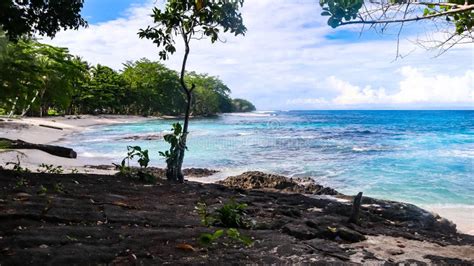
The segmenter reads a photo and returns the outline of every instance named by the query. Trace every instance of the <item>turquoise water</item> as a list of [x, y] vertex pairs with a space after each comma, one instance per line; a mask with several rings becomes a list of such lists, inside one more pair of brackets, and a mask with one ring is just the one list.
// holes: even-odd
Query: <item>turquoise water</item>
[[[190, 124], [189, 148], [185, 160], [185, 167], [208, 167], [234, 174], [248, 170], [260, 170], [294, 176], [311, 176], [319, 182], [337, 189], [345, 193], [355, 193], [362, 190], [366, 195], [421, 204], [451, 204], [474, 205], [474, 111], [292, 111], [226, 115], [211, 119], [195, 119]], [[150, 150], [153, 166], [165, 166], [163, 159], [158, 156], [158, 151], [167, 149], [167, 145], [161, 140], [130, 140], [123, 137], [165, 134], [173, 120], [155, 120], [141, 123], [113, 125], [98, 127], [74, 136], [70, 143], [79, 153], [81, 158], [93, 158], [92, 163], [105, 163], [118, 162], [125, 154], [127, 145], [139, 145]]]

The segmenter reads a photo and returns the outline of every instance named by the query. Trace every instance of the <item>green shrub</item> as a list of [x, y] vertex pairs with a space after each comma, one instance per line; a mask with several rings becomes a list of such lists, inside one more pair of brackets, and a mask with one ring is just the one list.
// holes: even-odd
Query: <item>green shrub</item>
[[41, 173], [58, 174], [62, 174], [64, 171], [62, 167], [63, 166], [58, 166], [50, 165], [42, 163], [42, 164], [38, 166], [41, 167], [36, 170]]
[[198, 203], [195, 208], [201, 220], [201, 224], [208, 227], [213, 226], [218, 226], [228, 228], [227, 230], [219, 229], [212, 233], [204, 233], [200, 235], [199, 240], [201, 244], [206, 245], [215, 244], [217, 240], [224, 236], [225, 231], [225, 237], [229, 240], [238, 242], [247, 246], [252, 246], [254, 242], [250, 238], [241, 234], [236, 228], [250, 228], [250, 223], [246, 215], [245, 209], [247, 208], [247, 204], [237, 202], [233, 199], [232, 199], [213, 212], [209, 212], [206, 204], [201, 202]]

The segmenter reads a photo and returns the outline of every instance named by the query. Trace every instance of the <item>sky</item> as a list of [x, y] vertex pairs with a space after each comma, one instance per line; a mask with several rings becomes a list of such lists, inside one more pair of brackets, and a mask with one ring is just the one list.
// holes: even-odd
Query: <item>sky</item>
[[[400, 49], [403, 58], [396, 58], [397, 48], [395, 29], [384, 34], [380, 34], [370, 30], [361, 31], [359, 25], [334, 29], [326, 25], [327, 17], [320, 16], [321, 11], [317, 0], [246, 0], [242, 11], [244, 22], [248, 30], [245, 36], [224, 35], [225, 42], [211, 44], [210, 40], [193, 40], [187, 70], [218, 76], [232, 89], [232, 97], [245, 98], [254, 103], [259, 110], [357, 109], [474, 109], [474, 44], [468, 44], [455, 47], [439, 57], [437, 51], [428, 51], [416, 44], [416, 40], [427, 35], [436, 37], [428, 23], [416, 23], [406, 26], [401, 36]], [[124, 62], [144, 58], [159, 60], [159, 49], [149, 40], [139, 39], [137, 33], [141, 29], [153, 24], [150, 16], [153, 6], [163, 6], [163, 0], [86, 0], [82, 15], [89, 23], [89, 27], [75, 31], [65, 31], [58, 33], [54, 39], [42, 39], [47, 43], [68, 48], [72, 54], [80, 56], [92, 64], [100, 63], [120, 71]], [[177, 43], [178, 51], [163, 63], [178, 71], [182, 58], [182, 45]]]

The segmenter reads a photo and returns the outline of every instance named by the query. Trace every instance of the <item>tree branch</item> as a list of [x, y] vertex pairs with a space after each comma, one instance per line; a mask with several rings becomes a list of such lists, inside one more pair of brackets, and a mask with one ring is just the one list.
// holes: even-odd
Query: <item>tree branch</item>
[[474, 4], [470, 4], [472, 5], [463, 5], [456, 9], [453, 9], [435, 14], [420, 17], [418, 16], [410, 18], [397, 19], [387, 20], [363, 20], [353, 21], [341, 22], [340, 26], [344, 25], [357, 24], [387, 24], [400, 23], [416, 21], [430, 19], [448, 15], [450, 15], [464, 12], [474, 10]]

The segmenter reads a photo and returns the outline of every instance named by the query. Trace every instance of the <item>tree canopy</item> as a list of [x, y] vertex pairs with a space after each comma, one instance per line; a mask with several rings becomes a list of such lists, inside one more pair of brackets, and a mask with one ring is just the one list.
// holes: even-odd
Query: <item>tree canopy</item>
[[[185, 96], [181, 89], [178, 72], [168, 68], [159, 62], [142, 59], [125, 63], [123, 70], [117, 71], [104, 65], [91, 66], [81, 59], [70, 54], [66, 48], [60, 48], [40, 43], [32, 39], [21, 39], [16, 42], [9, 42], [4, 36], [0, 41], [0, 113], [37, 116], [50, 113], [59, 114], [91, 114], [95, 113], [114, 114], [155, 115], [184, 115]], [[192, 110], [192, 114], [198, 116], [214, 115], [218, 113], [229, 112], [233, 110], [229, 87], [217, 77], [193, 72], [185, 73], [186, 82], [196, 84], [196, 89], [193, 93], [196, 103]]]
[[57, 32], [62, 29], [77, 29], [80, 27], [87, 26], [87, 22], [81, 17], [80, 12], [83, 6], [84, 0], [2, 0], [0, 3], [0, 30], [3, 29], [10, 40], [18, 40], [21, 36], [37, 34], [50, 37], [54, 37]]

